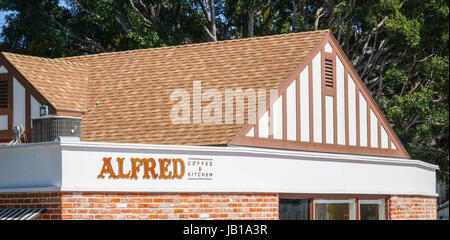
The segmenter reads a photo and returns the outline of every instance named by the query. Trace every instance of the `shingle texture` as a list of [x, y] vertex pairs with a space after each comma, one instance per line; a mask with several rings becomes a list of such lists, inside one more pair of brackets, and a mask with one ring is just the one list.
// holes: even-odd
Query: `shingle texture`
[[[203, 92], [208, 89], [216, 89], [225, 95], [225, 89], [264, 89], [268, 91], [278, 87], [318, 44], [328, 31], [310, 32], [197, 44], [109, 53], [90, 55], [52, 60], [30, 57], [24, 57], [22, 61], [14, 53], [5, 55], [19, 70], [57, 109], [72, 110], [83, 110], [86, 102], [89, 110], [100, 95], [98, 104], [83, 121], [83, 141], [90, 141], [192, 145], [217, 145], [228, 144], [236, 133], [242, 128], [244, 124], [222, 124], [218, 125], [198, 124], [171, 124], [170, 112], [175, 102], [170, 102], [170, 95], [176, 89], [183, 89], [189, 92], [191, 97], [191, 120], [193, 116], [192, 106], [193, 88], [193, 81], [201, 81]], [[211, 101], [203, 99], [203, 107]]]
[[82, 112], [86, 110], [87, 85], [88, 81], [89, 68], [86, 64], [62, 60], [63, 59], [53, 59], [30, 56], [8, 53], [2, 53], [5, 58], [51, 103], [56, 109], [63, 110], [77, 111]]

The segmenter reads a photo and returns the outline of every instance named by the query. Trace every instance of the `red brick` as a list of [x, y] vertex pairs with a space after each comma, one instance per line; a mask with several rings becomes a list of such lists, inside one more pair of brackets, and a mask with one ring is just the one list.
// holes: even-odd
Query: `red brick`
[[185, 211], [182, 209], [174, 209], [174, 213], [182, 213]]
[[[278, 196], [275, 194], [261, 194], [263, 195], [243, 194], [163, 194], [141, 193], [103, 193], [99, 192], [93, 193], [88, 192], [75, 194], [68, 192], [61, 193], [56, 192], [54, 193], [10, 194], [4, 194], [0, 195], [0, 208], [17, 207], [44, 207], [48, 209], [46, 214], [43, 214], [39, 219], [159, 219], [166, 219], [173, 218], [177, 219], [194, 218], [199, 218], [201, 213], [207, 213], [208, 218], [233, 219], [237, 219], [251, 216], [241, 215], [242, 211], [249, 211], [245, 207], [242, 202], [251, 202], [256, 212], [266, 212], [270, 210], [269, 205], [259, 203], [264, 202], [274, 205], [276, 210], [278, 206]], [[263, 219], [274, 218], [270, 214], [260, 214], [252, 217]], [[129, 209], [116, 209], [119, 202], [128, 204]], [[163, 208], [159, 207], [161, 202], [170, 203], [177, 203]], [[232, 202], [228, 208], [219, 204]], [[267, 207], [263, 209], [260, 207]]]
[[168, 219], [168, 215], [159, 215], [158, 218], [161, 219]]

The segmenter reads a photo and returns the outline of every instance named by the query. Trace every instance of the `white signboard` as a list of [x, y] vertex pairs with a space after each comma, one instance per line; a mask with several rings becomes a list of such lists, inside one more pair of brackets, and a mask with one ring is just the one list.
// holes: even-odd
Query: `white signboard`
[[223, 192], [268, 193], [346, 194], [400, 194], [436, 196], [435, 187], [435, 174], [436, 166], [415, 160], [379, 157], [265, 149], [233, 147], [208, 147], [124, 144], [62, 141], [62, 142], [32, 144], [10, 147], [0, 147], [0, 191], [4, 192], [28, 189], [56, 188], [62, 191], [169, 192]]

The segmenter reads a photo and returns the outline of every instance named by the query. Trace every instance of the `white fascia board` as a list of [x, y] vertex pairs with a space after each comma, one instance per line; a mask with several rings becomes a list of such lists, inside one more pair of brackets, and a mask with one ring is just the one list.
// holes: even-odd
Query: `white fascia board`
[[273, 154], [281, 157], [282, 156], [286, 157], [290, 156], [304, 159], [313, 160], [330, 160], [345, 161], [368, 162], [373, 162], [386, 163], [407, 165], [414, 166], [419, 166], [427, 168], [434, 170], [438, 170], [440, 168], [438, 166], [418, 160], [402, 158], [387, 157], [375, 156], [363, 155], [349, 154], [327, 153], [318, 152], [302, 151], [281, 150], [275, 149], [267, 149], [247, 147], [235, 146], [230, 146], [230, 148], [238, 149], [241, 151], [245, 151], [249, 153], [262, 154]]
[[[396, 164], [425, 167], [434, 170], [439, 170], [438, 166], [418, 160], [401, 158], [361, 155], [316, 152], [284, 150], [265, 148], [246, 147], [238, 146], [219, 147], [203, 146], [168, 145], [148, 144], [111, 143], [102, 142], [62, 141], [60, 144], [62, 148], [91, 148], [106, 149], [104, 148], [119, 150], [147, 150], [167, 152], [200, 153], [212, 154], [217, 153], [228, 155], [262, 156], [271, 157], [283, 157], [313, 160], [326, 160], [368, 162], [372, 162]], [[48, 143], [50, 147], [53, 143]]]
[[[59, 191], [79, 191], [170, 192], [240, 192], [326, 194], [376, 194], [436, 196], [435, 187], [435, 171], [437, 166], [416, 160], [371, 156], [284, 150], [234, 146], [226, 147], [192, 146], [162, 145], [92, 142], [85, 142], [63, 139], [59, 142], [49, 142], [0, 147], [0, 167], [5, 166], [0, 192], [20, 192]], [[98, 180], [96, 176], [102, 165], [102, 156], [143, 156], [149, 154], [163, 156], [168, 154], [188, 157], [214, 157], [215, 179], [209, 182], [191, 182], [183, 180], [171, 183], [136, 180]], [[261, 169], [249, 175], [246, 169], [253, 169], [256, 164], [260, 164]], [[34, 174], [26, 174], [27, 168], [41, 169]], [[267, 174], [271, 172], [275, 174], [269, 182], [265, 182]], [[242, 164], [240, 170], [233, 167], [237, 163]], [[229, 172], [234, 172], [236, 176], [230, 179]], [[315, 184], [300, 184], [311, 181]], [[358, 178], [362, 181], [353, 181]], [[380, 177], [384, 174], [387, 178]], [[247, 181], [248, 184], [240, 184]]]
[[65, 140], [60, 142], [48, 142], [16, 145], [12, 146], [0, 146], [0, 152], [5, 151], [17, 151], [30, 150], [42, 148], [53, 148], [57, 147], [68, 148], [80, 148], [115, 149], [115, 151], [122, 150], [137, 150], [141, 151], [146, 150], [169, 152], [184, 153], [188, 152], [193, 153], [205, 153], [210, 154], [217, 153], [229, 155], [263, 156], [295, 158], [313, 160], [331, 160], [346, 161], [369, 162], [373, 162], [397, 164], [423, 167], [438, 171], [439, 166], [418, 160], [402, 158], [374, 156], [331, 153], [327, 153], [304, 151], [281, 150], [277, 149], [234, 146], [222, 147], [200, 146], [170, 145], [148, 144], [115, 143], [103, 142], [96, 142], [74, 141]]

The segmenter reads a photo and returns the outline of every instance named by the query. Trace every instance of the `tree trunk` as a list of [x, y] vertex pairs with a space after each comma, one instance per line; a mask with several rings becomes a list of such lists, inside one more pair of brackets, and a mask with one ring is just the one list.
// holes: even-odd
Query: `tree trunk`
[[292, 8], [293, 13], [292, 26], [292, 32], [295, 32], [296, 30], [296, 28], [298, 24], [298, 13], [297, 15], [298, 10], [297, 3], [293, 0], [291, 0], [291, 4], [293, 9]]
[[201, 0], [199, 2], [205, 18], [208, 24], [203, 26], [204, 29], [208, 36], [210, 37], [211, 41], [217, 41], [217, 33], [215, 15], [215, 5], [214, 0], [210, 0], [205, 2]]
[[246, 38], [253, 37], [254, 35], [254, 12], [252, 7], [251, 9], [247, 11], [245, 16], [243, 16], [243, 37]]
[[210, 6], [210, 10], [211, 26], [211, 35], [213, 36], [212, 39], [213, 41], [217, 41], [217, 31], [216, 27], [215, 12], [215, 7], [214, 0], [210, 0], [209, 2]]

